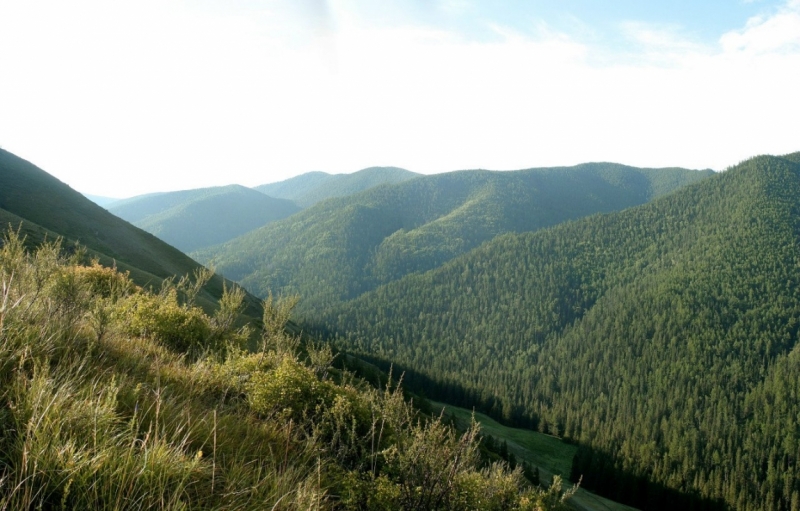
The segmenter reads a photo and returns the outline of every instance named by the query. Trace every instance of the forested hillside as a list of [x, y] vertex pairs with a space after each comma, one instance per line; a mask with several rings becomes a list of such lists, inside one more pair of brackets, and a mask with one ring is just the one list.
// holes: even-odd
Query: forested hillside
[[349, 174], [330, 174], [322, 172], [311, 172], [279, 182], [257, 186], [254, 189], [269, 196], [291, 200], [301, 207], [308, 207], [328, 198], [348, 196], [379, 185], [400, 183], [419, 176], [419, 174], [395, 167], [371, 167]]
[[583, 474], [586, 487], [644, 509], [701, 508], [800, 509], [800, 293], [800, 166], [795, 155], [785, 158], [764, 156], [751, 159], [725, 172], [650, 203], [618, 213], [593, 216], [534, 233], [504, 235], [434, 271], [393, 282], [324, 314], [319, 328], [343, 335], [348, 350], [409, 370], [408, 382], [450, 403], [477, 404], [501, 418], [566, 437], [582, 444], [573, 475]]
[[108, 207], [110, 212], [132, 223], [186, 253], [225, 242], [249, 231], [289, 216], [300, 210], [292, 201], [270, 197], [251, 189], [238, 185], [197, 189], [146, 195], [119, 201]]
[[302, 295], [302, 311], [317, 311], [409, 274], [432, 269], [502, 233], [531, 231], [597, 212], [618, 210], [643, 203], [688, 183], [708, 177], [712, 171], [701, 172], [682, 169], [639, 169], [613, 164], [586, 164], [570, 168], [534, 169], [512, 172], [465, 171], [422, 177], [391, 186], [378, 187], [349, 197], [328, 200], [291, 217], [254, 231], [220, 246], [193, 254], [198, 261], [213, 261], [220, 272], [263, 297], [270, 292]]

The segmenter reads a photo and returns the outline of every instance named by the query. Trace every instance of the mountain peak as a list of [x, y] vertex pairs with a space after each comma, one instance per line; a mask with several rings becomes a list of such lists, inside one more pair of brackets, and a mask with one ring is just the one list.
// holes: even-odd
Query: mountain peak
[[348, 196], [379, 185], [400, 183], [420, 175], [397, 167], [369, 167], [350, 174], [329, 174], [322, 172], [311, 172], [279, 182], [257, 186], [255, 189], [269, 196], [292, 200], [302, 207], [308, 207], [328, 198]]

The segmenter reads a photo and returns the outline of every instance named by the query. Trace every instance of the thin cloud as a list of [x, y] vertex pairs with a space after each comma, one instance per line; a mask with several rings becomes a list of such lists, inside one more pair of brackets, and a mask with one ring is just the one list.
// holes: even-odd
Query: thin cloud
[[749, 54], [792, 53], [800, 52], [800, 0], [792, 0], [779, 10], [777, 14], [765, 17], [761, 16], [751, 18], [743, 29], [729, 32], [723, 35], [719, 41], [725, 52], [741, 52]]
[[634, 21], [628, 21], [620, 24], [620, 29], [632, 45], [640, 51], [649, 52], [653, 51], [662, 52], [695, 52], [701, 49], [702, 45], [691, 40], [678, 25], [657, 25]]
[[[373, 165], [396, 165], [423, 173], [478, 167], [508, 169], [603, 160], [646, 166], [674, 165], [721, 168], [756, 153], [785, 153], [797, 150], [796, 134], [785, 128], [785, 119], [800, 116], [800, 104], [795, 100], [800, 54], [796, 47], [798, 0], [712, 42], [699, 43], [680, 27], [628, 22], [615, 26], [625, 45], [589, 25], [555, 26], [533, 16], [514, 26], [466, 12], [473, 4], [418, 4], [395, 19], [375, 19], [370, 8], [349, 0], [295, 4], [272, 2], [265, 8], [143, 0], [135, 5], [84, 0], [29, 9], [26, 2], [3, 4], [2, 18], [14, 21], [0, 35], [0, 68], [12, 79], [0, 82], [0, 144], [40, 165], [81, 191], [114, 196], [234, 182], [253, 186], [311, 170], [346, 172]], [[482, 31], [476, 38], [470, 30], [478, 25]]]

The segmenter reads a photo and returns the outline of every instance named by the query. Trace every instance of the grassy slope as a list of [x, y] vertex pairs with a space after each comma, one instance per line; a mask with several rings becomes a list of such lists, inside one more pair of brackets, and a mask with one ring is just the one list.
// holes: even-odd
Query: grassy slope
[[[565, 443], [556, 437], [529, 430], [504, 426], [484, 414], [442, 403], [430, 402], [435, 413], [443, 409], [446, 415], [451, 415], [455, 418], [457, 427], [463, 429], [468, 427], [473, 416], [480, 423], [482, 432], [508, 444], [509, 451], [513, 453], [517, 460], [525, 461], [539, 468], [542, 480], [549, 483], [553, 475], [561, 475], [564, 480], [568, 480], [573, 457], [577, 450], [576, 446]], [[570, 505], [581, 511], [630, 511], [635, 509], [599, 496], [581, 488], [569, 501]]]
[[[44, 242], [59, 239], [62, 235], [0, 208], [0, 232], [4, 232], [9, 225], [26, 238], [26, 244], [31, 247], [40, 245]], [[129, 272], [132, 279], [140, 285], [158, 287], [163, 278], [126, 263], [123, 261], [110, 258], [104, 254], [92, 249], [88, 249], [90, 257], [97, 257], [101, 263], [107, 266], [116, 266], [120, 271]], [[207, 296], [205, 301], [210, 304]], [[71, 248], [66, 245], [67, 250]]]
[[464, 427], [469, 425], [473, 412], [477, 422], [481, 423], [481, 431], [498, 439], [508, 441], [510, 450], [520, 460], [525, 460], [545, 471], [548, 479], [553, 475], [560, 475], [565, 479], [569, 478], [572, 459], [577, 450], [576, 446], [568, 444], [556, 437], [530, 430], [508, 427], [501, 424], [484, 414], [438, 402], [430, 402], [434, 413], [438, 413], [441, 409], [445, 409], [445, 414], [451, 414], [456, 418], [458, 427]]
[[[181, 305], [173, 293], [153, 295], [132, 285], [126, 277], [101, 266], [76, 266], [49, 243], [27, 254], [20, 239], [10, 232], [0, 248], [0, 397], [5, 405], [0, 410], [0, 509], [237, 510], [304, 510], [431, 509], [463, 510], [513, 508], [563, 510], [558, 493], [523, 487], [520, 473], [481, 471], [474, 432], [461, 435], [438, 420], [422, 421], [399, 390], [377, 390], [329, 366], [331, 351], [307, 348], [308, 362], [295, 351], [296, 341], [282, 331], [290, 309], [277, 302], [264, 339], [264, 352], [250, 353], [234, 348], [244, 342], [243, 334], [222, 317], [234, 313], [235, 304], [214, 320], [189, 305]], [[196, 347], [211, 335], [213, 355], [185, 349], [186, 344]]]
[[351, 174], [337, 174], [333, 175], [321, 172], [312, 172], [277, 183], [261, 185], [254, 189], [271, 196], [293, 200], [302, 207], [308, 207], [328, 198], [348, 196], [379, 185], [399, 183], [419, 176], [419, 174], [395, 167], [370, 167]]
[[151, 235], [119, 219], [37, 167], [5, 151], [0, 151], [0, 208], [55, 232], [72, 241], [77, 241], [105, 255], [128, 263], [150, 273], [163, 277], [183, 273], [197, 265], [179, 251], [164, 244]]
[[300, 209], [292, 201], [270, 197], [251, 189], [238, 185], [199, 189], [148, 195], [125, 200], [110, 207], [109, 211], [145, 230], [183, 251], [188, 252], [224, 242], [251, 230], [291, 215]]
[[[20, 218], [31, 243], [39, 242], [47, 235], [51, 240], [55, 236], [63, 236], [68, 243], [79, 242], [97, 255], [104, 264], [132, 270], [131, 275], [138, 284], [159, 286], [161, 279], [189, 274], [201, 267], [197, 262], [150, 234], [118, 218], [36, 166], [4, 150], [0, 150], [0, 210], [5, 211], [1, 217], [4, 231], [10, 222], [14, 228], [18, 228]], [[206, 287], [201, 299], [206, 306], [222, 295], [223, 279], [215, 276]], [[258, 317], [259, 306], [256, 299], [248, 297], [248, 312]]]

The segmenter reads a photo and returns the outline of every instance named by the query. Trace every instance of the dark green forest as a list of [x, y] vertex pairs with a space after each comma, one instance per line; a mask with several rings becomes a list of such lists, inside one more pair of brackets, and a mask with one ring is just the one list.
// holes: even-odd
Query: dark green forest
[[503, 235], [436, 270], [403, 278], [320, 314], [316, 329], [340, 336], [343, 348], [407, 372], [409, 385], [447, 403], [479, 406], [501, 419], [555, 434], [582, 445], [572, 472], [584, 476], [585, 486], [644, 509], [672, 508], [680, 504], [709, 508], [800, 510], [800, 350], [797, 331], [800, 324], [800, 209], [800, 166], [795, 155], [784, 158], [764, 156], [748, 160], [725, 172], [650, 203], [618, 213], [596, 215], [533, 233]]
[[712, 173], [679, 169], [640, 169], [614, 164], [586, 164], [571, 168], [535, 169], [511, 172], [463, 171], [417, 178], [400, 184], [380, 186], [352, 196], [322, 202], [291, 217], [256, 230], [218, 247], [193, 253], [198, 262], [212, 262], [220, 272], [262, 297], [272, 292], [278, 294], [300, 294], [303, 298], [299, 310], [314, 316], [321, 310], [412, 273], [430, 270], [502, 233], [531, 231], [597, 212], [613, 211], [640, 204], [691, 182], [707, 177]]

